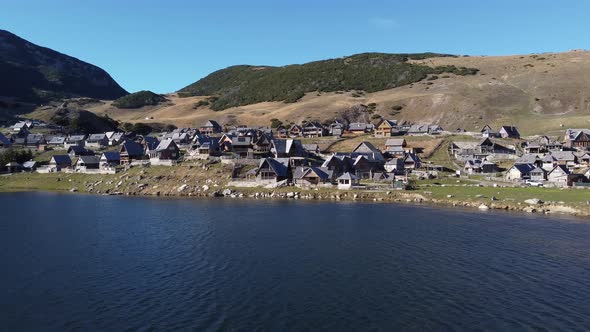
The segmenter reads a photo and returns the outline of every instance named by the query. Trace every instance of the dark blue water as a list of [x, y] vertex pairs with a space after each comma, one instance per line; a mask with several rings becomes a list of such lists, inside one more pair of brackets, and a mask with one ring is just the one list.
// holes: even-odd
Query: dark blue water
[[0, 331], [134, 330], [258, 331], [315, 330], [338, 331], [446, 330], [590, 330], [590, 224], [582, 219], [564, 219], [525, 215], [482, 213], [396, 205], [216, 200], [152, 199], [35, 193], [0, 194]]

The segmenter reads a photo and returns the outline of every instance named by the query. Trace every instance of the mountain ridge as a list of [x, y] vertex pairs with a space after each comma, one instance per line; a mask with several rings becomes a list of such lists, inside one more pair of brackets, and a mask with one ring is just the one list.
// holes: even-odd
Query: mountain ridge
[[51, 100], [75, 97], [87, 97], [112, 100], [128, 94], [106, 71], [94, 65], [46, 47], [40, 46], [30, 42], [6, 30], [0, 29], [0, 70], [3, 74], [0, 78], [0, 95], [4, 97], [15, 98], [20, 101], [38, 103]]

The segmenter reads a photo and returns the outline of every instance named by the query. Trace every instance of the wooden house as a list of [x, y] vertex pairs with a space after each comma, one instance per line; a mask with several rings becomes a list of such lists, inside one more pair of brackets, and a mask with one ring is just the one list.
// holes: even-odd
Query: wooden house
[[277, 182], [286, 180], [290, 180], [292, 177], [292, 173], [290, 163], [288, 158], [265, 158], [260, 160], [259, 166], [255, 173], [257, 181], [272, 182]]
[[333, 180], [333, 171], [326, 168], [318, 167], [312, 167], [300, 166], [295, 168], [295, 170], [293, 173], [293, 181], [296, 185], [301, 186], [305, 186], [325, 184], [330, 184]]
[[145, 154], [144, 147], [140, 144], [136, 142], [132, 141], [127, 141], [120, 145], [119, 153], [120, 157], [120, 162], [122, 165], [129, 164], [136, 160], [140, 160], [144, 159]]
[[393, 134], [397, 126], [397, 121], [395, 120], [391, 120], [383, 119], [376, 125], [374, 133], [375, 137], [391, 137]]
[[309, 121], [302, 126], [303, 136], [306, 137], [322, 137], [326, 135], [327, 131], [322, 124], [316, 121]]
[[210, 135], [220, 133], [222, 132], [222, 128], [220, 124], [214, 120], [208, 120], [204, 125], [199, 128], [199, 132], [203, 135]]
[[299, 125], [292, 125], [290, 129], [289, 130], [289, 137], [299, 137], [303, 136], [303, 128]]
[[176, 160], [180, 158], [180, 150], [176, 144], [172, 139], [165, 139], [167, 140], [162, 140], [156, 148], [156, 149], [149, 151], [149, 155], [150, 159], [163, 160]]
[[585, 149], [590, 147], [590, 129], [567, 129], [565, 135], [565, 146], [569, 148], [580, 149]]

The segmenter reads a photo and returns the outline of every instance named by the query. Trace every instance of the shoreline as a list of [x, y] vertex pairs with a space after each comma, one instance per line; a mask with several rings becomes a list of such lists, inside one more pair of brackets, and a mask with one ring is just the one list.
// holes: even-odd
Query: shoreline
[[[427, 187], [414, 190], [394, 190], [380, 191], [325, 189], [307, 189], [296, 187], [287, 187], [271, 189], [259, 188], [246, 188], [215, 185], [212, 190], [196, 191], [196, 187], [183, 184], [174, 190], [158, 191], [146, 191], [142, 189], [147, 186], [142, 186], [135, 190], [108, 191], [94, 190], [94, 184], [84, 189], [76, 187], [67, 188], [51, 187], [41, 188], [29, 185], [25, 187], [11, 188], [0, 184], [0, 193], [31, 192], [39, 192], [112, 196], [168, 198], [217, 199], [215, 198], [235, 199], [270, 200], [274, 201], [283, 200], [296, 200], [326, 202], [346, 202], [399, 204], [420, 207], [446, 208], [450, 209], [459, 208], [469, 211], [504, 211], [516, 213], [574, 216], [584, 218], [590, 217], [590, 207], [587, 211], [567, 204], [542, 203], [536, 204], [488, 200], [482, 199], [467, 201], [461, 201], [450, 198], [439, 198], [429, 197]], [[156, 185], [152, 189], [160, 188]]]

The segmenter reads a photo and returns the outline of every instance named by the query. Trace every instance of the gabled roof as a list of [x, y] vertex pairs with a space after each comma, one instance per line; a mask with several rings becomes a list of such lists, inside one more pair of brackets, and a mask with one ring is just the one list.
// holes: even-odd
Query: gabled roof
[[295, 170], [293, 174], [293, 178], [298, 179], [300, 179], [312, 174], [316, 176], [321, 179], [329, 179], [332, 177], [333, 171], [326, 169], [328, 168], [318, 167], [312, 167], [300, 166], [295, 169]]
[[0, 143], [2, 143], [4, 145], [10, 145], [11, 143], [9, 139], [1, 133], [0, 134]]
[[285, 177], [288, 175], [289, 165], [289, 158], [266, 158], [260, 160], [259, 168], [256, 173], [257, 175], [261, 168], [266, 164], [272, 169], [277, 176], [281, 177]]
[[538, 155], [534, 154], [524, 154], [515, 161], [515, 164], [534, 164], [541, 160], [541, 159]]
[[70, 135], [66, 140], [68, 143], [77, 142], [85, 140], [86, 136], [87, 135]]
[[178, 148], [174, 142], [174, 141], [170, 139], [165, 139], [167, 140], [162, 140], [156, 148], [155, 150], [157, 151], [161, 151], [166, 150], [170, 147], [172, 146], [178, 149]]
[[355, 175], [349, 172], [347, 172], [341, 175], [341, 176], [336, 179], [338, 180], [358, 180], [358, 177]]
[[125, 152], [130, 156], [140, 156], [144, 154], [144, 149], [142, 145], [133, 141], [127, 141], [122, 144], [121, 145], [120, 151], [121, 153]]
[[79, 156], [77, 162], [75, 163], [79, 163], [81, 162], [85, 164], [86, 165], [99, 164], [100, 160], [100, 158], [99, 157], [94, 155], [90, 156], [88, 156], [82, 155], [84, 156]]
[[389, 147], [390, 146], [405, 146], [406, 144], [406, 142], [404, 138], [395, 138], [391, 139], [387, 139], [385, 145], [385, 146]]
[[575, 161], [576, 157], [572, 151], [552, 151], [551, 154], [552, 157], [559, 161]]
[[76, 145], [73, 145], [68, 148], [67, 153], [69, 154], [73, 152], [75, 156], [76, 155], [90, 155], [95, 153], [91, 150], [87, 149], [84, 147]]
[[120, 153], [116, 151], [106, 151], [108, 152], [104, 152], [101, 156], [101, 160], [102, 159], [104, 158], [107, 162], [111, 162], [120, 161]]
[[568, 168], [564, 165], [557, 165], [550, 171], [549, 171], [548, 175], [549, 175], [555, 172], [560, 173], [566, 174], [566, 175], [571, 173]]
[[53, 161], [57, 164], [71, 164], [71, 159], [69, 155], [53, 155], [51, 159], [51, 161]]
[[30, 169], [36, 167], [37, 163], [36, 161], [31, 160], [26, 162], [22, 164], [22, 166], [27, 169]]
[[65, 143], [66, 138], [62, 136], [55, 136], [51, 138], [47, 143], [53, 145], [61, 145]]
[[364, 141], [360, 143], [352, 150], [353, 154], [354, 152], [361, 153], [381, 153], [381, 151], [375, 147], [372, 143], [367, 141]]
[[382, 121], [376, 126], [379, 127], [384, 124], [389, 127], [393, 127], [397, 126], [397, 120], [394, 120], [382, 119]]
[[499, 132], [503, 131], [504, 132], [510, 137], [520, 137], [520, 134], [515, 126], [502, 126]]
[[156, 148], [159, 143], [159, 139], [158, 141], [157, 137], [149, 136], [144, 136], [143, 139], [143, 141], [146, 146], [148, 150], [152, 150]]
[[106, 134], [104, 133], [98, 133], [96, 134], [92, 134], [88, 137], [87, 141], [98, 141], [102, 140], [107, 139]]
[[219, 123], [217, 121], [213, 120], [209, 120], [201, 127], [211, 127], [217, 129], [221, 129], [221, 127]]
[[519, 171], [522, 174], [529, 174], [531, 170], [535, 169], [536, 167], [535, 165], [529, 164], [514, 164], [513, 166], [508, 169], [515, 169]]

